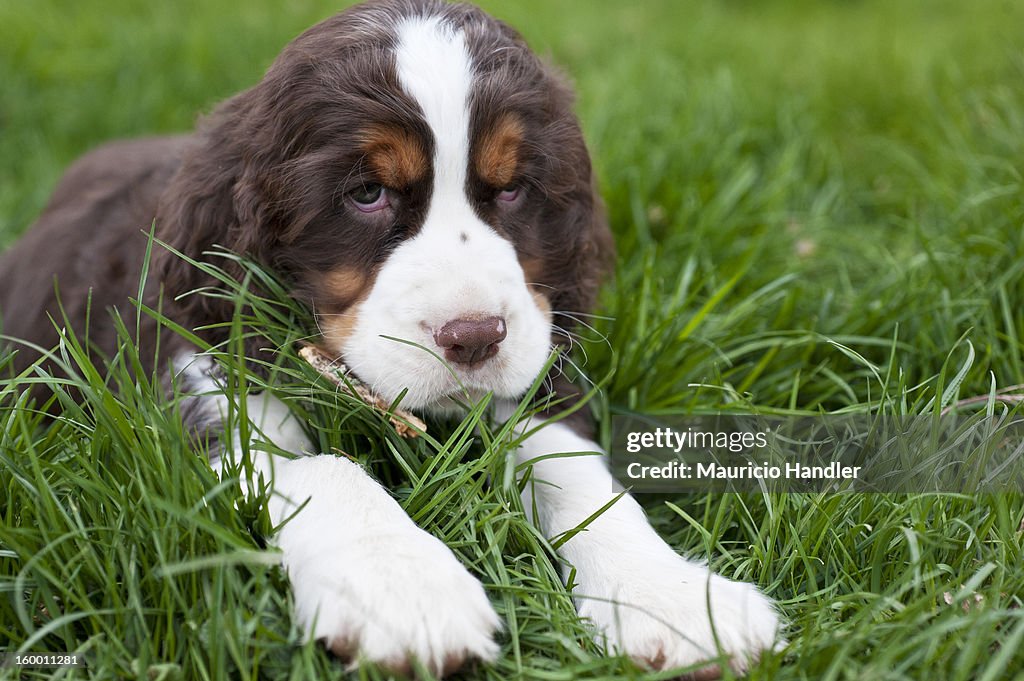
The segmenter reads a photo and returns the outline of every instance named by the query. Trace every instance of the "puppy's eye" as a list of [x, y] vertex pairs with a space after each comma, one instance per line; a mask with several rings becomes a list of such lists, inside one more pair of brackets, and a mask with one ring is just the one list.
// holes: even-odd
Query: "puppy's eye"
[[350, 194], [350, 198], [355, 207], [362, 212], [369, 213], [378, 211], [390, 205], [387, 189], [380, 184], [376, 183], [370, 183], [354, 191]]
[[496, 200], [506, 202], [511, 202], [516, 200], [520, 194], [520, 188], [517, 186], [510, 186], [512, 187], [507, 187], [498, 192], [496, 196]]

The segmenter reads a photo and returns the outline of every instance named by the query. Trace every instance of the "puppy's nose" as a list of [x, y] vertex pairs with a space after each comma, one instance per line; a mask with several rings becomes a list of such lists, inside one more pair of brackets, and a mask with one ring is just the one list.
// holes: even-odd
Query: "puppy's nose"
[[497, 316], [492, 316], [482, 319], [457, 319], [449, 321], [434, 333], [435, 343], [445, 350], [444, 355], [446, 360], [460, 364], [473, 365], [494, 356], [498, 351], [498, 345], [506, 338], [506, 324], [504, 318]]

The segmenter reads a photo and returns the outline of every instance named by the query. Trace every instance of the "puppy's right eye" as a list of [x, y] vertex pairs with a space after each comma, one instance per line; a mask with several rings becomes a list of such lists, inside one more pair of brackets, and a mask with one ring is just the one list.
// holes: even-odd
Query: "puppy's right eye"
[[516, 201], [520, 194], [520, 187], [513, 185], [500, 190], [497, 194], [495, 198], [500, 201], [506, 202], [510, 203]]
[[387, 189], [382, 185], [377, 183], [371, 183], [361, 187], [350, 194], [350, 199], [356, 208], [362, 212], [367, 213], [371, 213], [384, 209], [390, 205]]

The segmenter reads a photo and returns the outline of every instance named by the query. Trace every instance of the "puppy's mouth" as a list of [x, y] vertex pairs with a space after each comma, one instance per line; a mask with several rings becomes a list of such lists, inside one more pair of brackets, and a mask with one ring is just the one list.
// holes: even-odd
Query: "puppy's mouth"
[[439, 409], [444, 410], [457, 406], [462, 409], [470, 408], [485, 399], [516, 399], [527, 390], [541, 368], [513, 363], [511, 367], [500, 354], [496, 357], [481, 362], [478, 366], [450, 365], [444, 371], [445, 375], [434, 383], [432, 397], [422, 393], [418, 395], [410, 395], [413, 401], [419, 401], [421, 407], [430, 411]]
[[[423, 353], [423, 358], [413, 366], [409, 366], [401, 386], [378, 380], [374, 381], [350, 363], [342, 353], [318, 350], [320, 365], [310, 362], [322, 372], [331, 371], [357, 383], [385, 402], [393, 402], [404, 390], [403, 405], [415, 409], [428, 409], [439, 408], [443, 410], [477, 403], [491, 393], [498, 397], [506, 397], [507, 369], [504, 365], [506, 358], [498, 351], [477, 351], [481, 356], [470, 361], [453, 362], [439, 352]], [[422, 386], [422, 377], [430, 377], [430, 387]], [[413, 388], [419, 384], [420, 390]]]

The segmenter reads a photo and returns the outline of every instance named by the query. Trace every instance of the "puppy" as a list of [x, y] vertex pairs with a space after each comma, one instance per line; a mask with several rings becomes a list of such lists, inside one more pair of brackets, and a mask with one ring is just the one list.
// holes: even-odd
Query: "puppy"
[[[542, 370], [553, 346], [563, 343], [576, 315], [589, 310], [613, 249], [568, 87], [509, 27], [471, 6], [427, 0], [386, 0], [354, 7], [309, 29], [286, 47], [257, 85], [221, 104], [192, 135], [108, 144], [71, 166], [35, 226], [0, 260], [1, 302], [5, 333], [47, 347], [56, 341], [47, 313], [59, 318], [54, 275], [69, 324], [84, 332], [87, 306], [128, 310], [137, 290], [151, 223], [159, 241], [197, 262], [219, 245], [273, 268], [298, 298], [323, 315], [321, 343], [387, 402], [405, 392], [403, 406], [428, 412], [455, 410], [455, 396], [492, 394], [506, 416]], [[481, 585], [440, 541], [417, 527], [383, 488], [351, 460], [313, 452], [302, 428], [272, 395], [250, 395], [247, 412], [264, 436], [297, 459], [254, 452], [256, 472], [273, 486], [269, 510], [275, 526], [293, 515], [274, 538], [294, 590], [295, 616], [304, 629], [336, 652], [407, 670], [413, 657], [436, 673], [450, 672], [468, 658], [495, 659], [500, 623]], [[676, 554], [651, 528], [635, 499], [624, 496], [558, 549], [567, 566], [574, 566], [577, 609], [609, 647], [657, 669], [689, 665], [726, 653], [737, 671], [774, 643], [779, 620], [771, 603], [751, 585], [729, 581]], [[549, 538], [574, 528], [612, 499], [613, 480], [583, 424], [564, 419], [538, 429], [515, 454], [520, 463], [568, 451], [594, 455], [537, 459], [524, 503]], [[167, 316], [213, 345], [226, 342], [234, 301], [191, 293], [218, 284], [209, 274], [168, 249], [156, 254], [145, 299], [152, 302], [162, 287]], [[215, 367], [181, 338], [163, 335], [160, 356], [194, 396], [182, 413], [196, 432], [218, 433], [226, 410]], [[89, 339], [110, 353], [116, 349], [115, 330], [94, 314]], [[155, 322], [142, 330], [141, 346], [153, 347]], [[543, 425], [543, 414], [521, 427]]]

